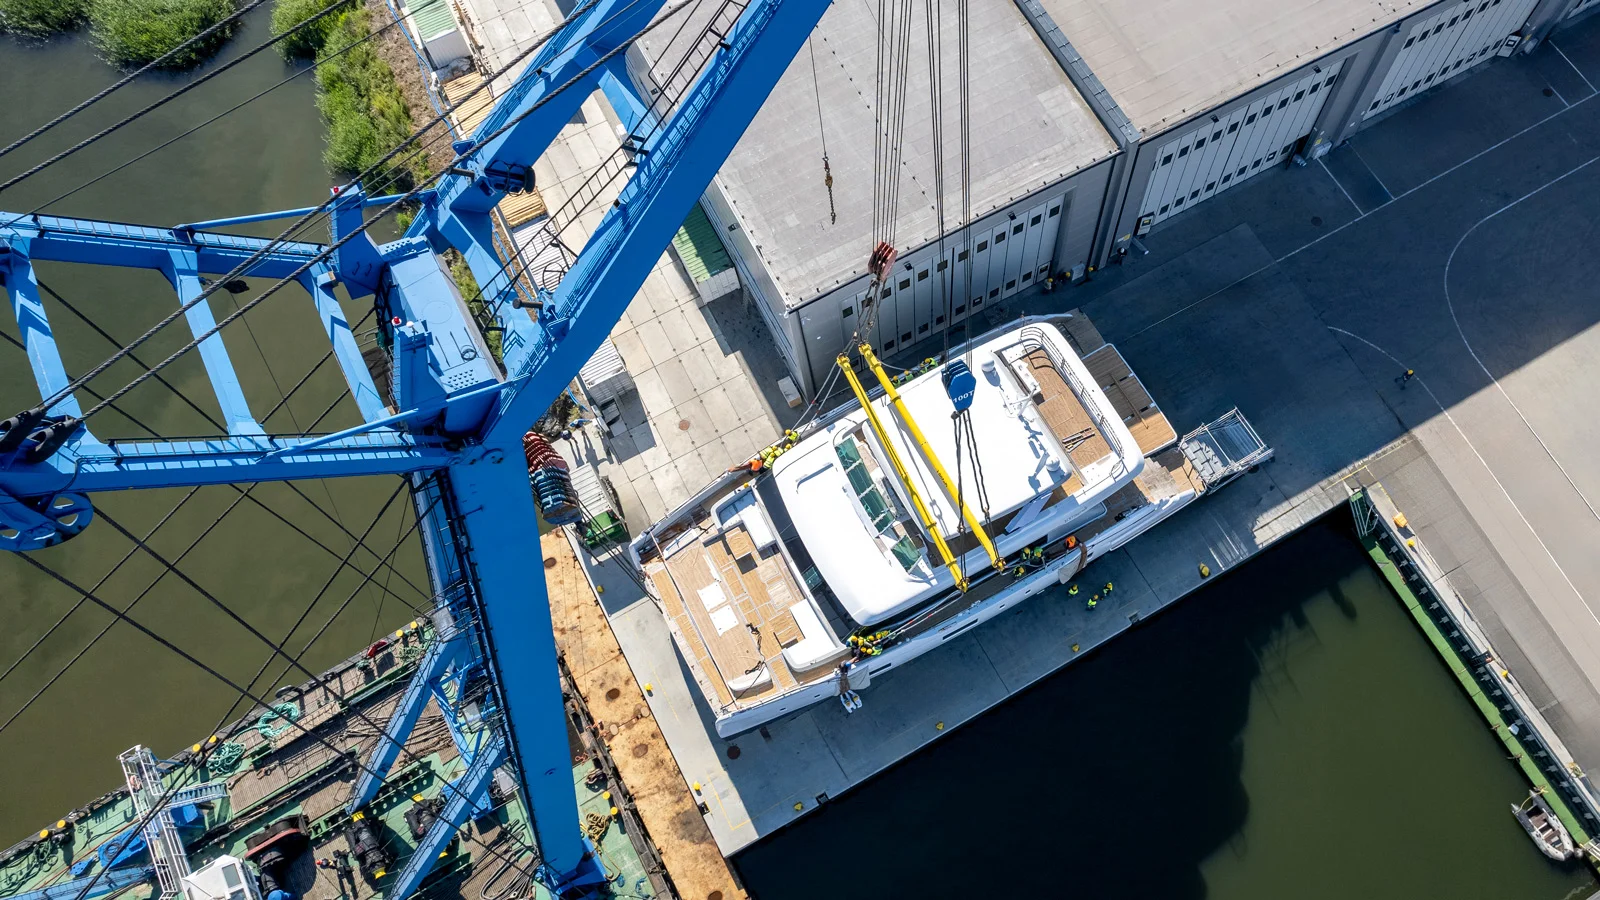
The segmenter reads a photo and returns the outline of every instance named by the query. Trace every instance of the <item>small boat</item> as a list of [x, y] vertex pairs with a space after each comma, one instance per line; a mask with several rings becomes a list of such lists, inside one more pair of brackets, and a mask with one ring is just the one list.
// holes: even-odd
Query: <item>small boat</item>
[[1521, 805], [1512, 805], [1512, 812], [1541, 851], [1553, 860], [1564, 861], [1573, 857], [1575, 848], [1569, 833], [1552, 811], [1536, 789], [1530, 792], [1529, 796]]

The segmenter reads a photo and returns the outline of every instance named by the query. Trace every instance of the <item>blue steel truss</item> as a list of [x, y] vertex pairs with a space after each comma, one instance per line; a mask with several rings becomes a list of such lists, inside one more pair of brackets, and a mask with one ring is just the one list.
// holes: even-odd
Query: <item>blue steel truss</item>
[[[268, 434], [250, 409], [219, 333], [202, 339], [197, 348], [223, 414], [227, 434], [183, 440], [101, 441], [88, 427], [73, 393], [0, 424], [0, 546], [24, 552], [64, 541], [90, 524], [96, 491], [383, 474], [409, 475], [436, 601], [433, 643], [371, 756], [349, 802], [352, 811], [371, 800], [430, 696], [441, 704], [468, 766], [455, 797], [386, 895], [401, 900], [413, 892], [503, 765], [526, 805], [542, 858], [541, 880], [559, 896], [579, 895], [603, 877], [573, 820], [576, 807], [553, 634], [538, 557], [526, 548], [537, 521], [520, 439], [596, 350], [822, 15], [828, 0], [728, 0], [703, 28], [698, 74], [665, 102], [633, 84], [624, 54], [611, 55], [662, 12], [663, 0], [599, 0], [552, 35], [472, 137], [456, 143], [457, 165], [420, 199], [421, 209], [404, 238], [380, 246], [362, 232], [330, 254], [325, 244], [267, 241], [215, 232], [215, 228], [306, 213], [300, 210], [160, 228], [44, 216], [0, 216], [0, 275], [42, 398], [53, 398], [71, 384], [37, 288], [34, 261], [72, 262], [163, 272], [182, 304], [199, 298], [205, 283], [270, 248], [248, 271], [253, 277], [295, 277], [310, 299], [364, 421], [333, 434]], [[508, 192], [531, 188], [533, 164], [590, 93], [603, 90], [631, 130], [632, 177], [554, 290], [539, 289], [532, 313], [516, 300], [511, 274], [496, 249], [490, 211]], [[376, 386], [340, 304], [339, 288], [354, 302], [371, 296], [392, 375], [387, 395]], [[497, 361], [439, 256], [450, 247], [461, 252], [480, 284], [502, 339], [503, 361]], [[361, 230], [362, 209], [387, 202], [350, 185], [337, 192], [330, 208], [333, 242]], [[203, 299], [184, 314], [196, 339], [208, 334], [217, 321]]]

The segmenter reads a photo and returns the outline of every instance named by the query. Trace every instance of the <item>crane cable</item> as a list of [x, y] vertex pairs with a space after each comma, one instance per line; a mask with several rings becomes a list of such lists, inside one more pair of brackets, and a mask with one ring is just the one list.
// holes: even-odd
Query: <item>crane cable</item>
[[[253, 491], [263, 483], [258, 482], [241, 489], [238, 485], [228, 485], [240, 494], [230, 506], [217, 516], [212, 526], [207, 528], [179, 557], [181, 561], [211, 530], [230, 514], [242, 501], [247, 499], [326, 552], [338, 558], [339, 554], [318, 539], [290, 521], [280, 513], [253, 496]], [[61, 616], [0, 675], [1, 683], [46, 642], [88, 599], [80, 597], [78, 601]], [[93, 647], [111, 626], [114, 622], [110, 623], [85, 646], [78, 651], [77, 655], [66, 663], [40, 692], [21, 709], [17, 710], [18, 715], [50, 686], [63, 675], [73, 664]], [[145, 536], [145, 541], [149, 540], [199, 491], [201, 486], [194, 486], [184, 497], [179, 500]], [[138, 547], [134, 546], [91, 588], [91, 592], [96, 591], [106, 583], [138, 552]], [[130, 420], [153, 436], [159, 437], [154, 430], [130, 415]], [[386, 591], [416, 612], [421, 613], [419, 609], [408, 601], [390, 591]], [[368, 547], [368, 553], [379, 560], [378, 568], [383, 568], [386, 556], [380, 557], [376, 551]], [[0, 334], [4, 338], [20, 350], [24, 349], [21, 344], [9, 335]], [[350, 565], [345, 560], [339, 568], [349, 568], [360, 574], [366, 575], [359, 567]], [[391, 574], [397, 573], [391, 562], [388, 567]], [[331, 406], [324, 412], [323, 417], [333, 410]], [[410, 585], [409, 580], [402, 574], [401, 579]], [[146, 593], [156, 585], [153, 583], [146, 588]], [[350, 537], [355, 538], [354, 534], [344, 529]], [[145, 595], [142, 594], [133, 601], [135, 603]], [[343, 530], [342, 523], [334, 522]], [[0, 731], [4, 731], [4, 726], [0, 726]], [[319, 509], [325, 516], [326, 512]], [[395, 551], [391, 550], [389, 556]]]
[[[578, 73], [490, 134], [474, 142], [474, 146], [454, 158], [451, 166], [428, 178], [383, 208], [376, 216], [328, 246], [243, 306], [185, 344], [162, 361], [79, 416], [78, 422], [86, 420], [166, 367], [320, 262], [324, 261], [350, 241], [363, 234], [375, 221], [413, 199], [453, 168], [470, 158], [478, 148], [497, 138], [540, 109], [555, 96], [578, 83], [622, 53], [637, 40], [687, 6], [685, 0], [597, 59]], [[191, 300], [183, 304], [122, 350], [60, 389], [35, 409], [47, 409], [63, 396], [104, 371], [124, 356], [242, 271], [253, 266], [268, 253], [273, 245], [269, 243]], [[425, 131], [442, 120], [447, 110], [368, 168], [368, 173], [390, 160]], [[332, 198], [307, 213], [289, 229], [294, 229], [335, 202]], [[487, 78], [474, 93], [490, 82]]]
[[182, 140], [296, 79], [315, 71], [325, 64], [333, 61], [369, 40], [373, 39], [399, 24], [399, 20], [392, 20], [387, 24], [369, 31], [367, 35], [346, 45], [333, 53], [318, 59], [312, 64], [302, 68], [247, 98], [134, 157], [40, 204], [23, 216], [31, 216], [117, 173]]
[[[329, 209], [337, 199], [336, 194], [305, 214], [298, 220], [197, 296], [166, 316], [134, 341], [84, 375], [75, 379], [42, 402], [38, 408], [46, 409], [102, 372], [216, 291], [218, 286], [245, 274], [315, 216]], [[352, 179], [356, 183], [384, 166], [427, 132], [431, 130], [462, 104], [472, 99], [495, 79], [536, 51], [567, 25], [596, 4], [599, 0], [585, 0], [556, 28], [541, 37], [457, 101], [413, 133]], [[365, 224], [350, 236], [361, 233], [370, 225]]]
[[[38, 286], [46, 292], [113, 346], [121, 346], [119, 341], [46, 283], [39, 279]], [[227, 431], [223, 424], [198, 405], [181, 390], [163, 378], [158, 377], [157, 381], [219, 431]], [[286, 407], [288, 401], [333, 354], [331, 350], [287, 393], [280, 392], [280, 399], [262, 419], [267, 422], [278, 411]], [[287, 487], [348, 537], [355, 537], [335, 515], [331, 514], [292, 482], [283, 482]], [[293, 524], [258, 498], [250, 497], [251, 501], [263, 510], [288, 525], [310, 541], [336, 557], [340, 555], [316, 538]], [[155, 430], [118, 407], [117, 411], [155, 438], [162, 438]], [[403, 574], [401, 580], [420, 596], [425, 598], [429, 595]], [[141, 366], [145, 365], [136, 356], [130, 354], [130, 360]], [[317, 418], [318, 423], [330, 413], [330, 409]], [[371, 555], [378, 556], [371, 548], [366, 548]]]
[[[335, 0], [331, 4], [251, 49], [113, 124], [51, 156], [26, 170], [0, 183], [1, 192], [91, 145], [162, 106], [184, 95], [307, 27], [349, 4], [351, 0]], [[35, 134], [75, 114], [91, 101], [86, 101], [61, 117], [36, 130]], [[260, 4], [264, 0], [254, 0], [251, 4], [228, 19], [234, 19]], [[26, 137], [0, 153], [2, 155], [30, 138]], [[190, 45], [201, 36], [197, 36], [179, 47]], [[201, 34], [213, 33], [222, 23]], [[112, 87], [119, 87], [129, 79], [125, 79]], [[161, 58], [166, 58], [179, 51], [175, 50]]]
[[[384, 728], [357, 707], [348, 703], [343, 692], [331, 685], [325, 678], [306, 667], [301, 660], [305, 651], [293, 656], [282, 647], [283, 642], [274, 642], [225, 603], [213, 595], [180, 569], [147, 544], [102, 513], [102, 517], [118, 531], [141, 547], [147, 555], [160, 564], [165, 571], [175, 575], [209, 602], [273, 651], [272, 655], [282, 656], [289, 661], [291, 668], [298, 669], [319, 688], [333, 695], [343, 705], [345, 713], [355, 717], [367, 725], [381, 732]], [[259, 705], [270, 709], [272, 704], [252, 694], [248, 685], [240, 691], [246, 694]], [[443, 787], [470, 802], [472, 798], [466, 797], [460, 788], [449, 782], [443, 782]], [[421, 762], [420, 756], [401, 746], [398, 751], [411, 762]], [[152, 636], [156, 636], [134, 622], [124, 614], [112, 613]], [[308, 734], [309, 730], [299, 721], [289, 723]], [[37, 567], [43, 566], [30, 556], [22, 554], [26, 560]], [[373, 522], [374, 527], [387, 509], [387, 502]], [[318, 737], [318, 741], [332, 747], [325, 739]], [[390, 502], [399, 494], [398, 490], [390, 497]], [[320, 594], [307, 606], [314, 606]], [[270, 664], [271, 654], [262, 668]], [[402, 481], [400, 488], [404, 488], [406, 483]], [[524, 844], [524, 849], [532, 849]]]
[[807, 36], [807, 48], [809, 52], [814, 91], [818, 113], [819, 135], [821, 146], [824, 181], [829, 203], [830, 224], [837, 224], [837, 214], [833, 190], [834, 182], [829, 161], [818, 77], [812, 36]]
[[246, 15], [262, 5], [267, 0], [252, 0], [248, 4], [192, 37], [182, 42], [171, 50], [134, 71], [41, 126], [0, 149], [1, 158], [45, 133], [135, 80], [142, 75], [160, 67], [187, 49], [205, 40], [223, 28], [231, 27]]
[[[0, 734], [14, 723], [101, 640], [116, 623], [116, 618], [105, 624], [99, 632], [85, 645], [23, 704], [14, 711], [4, 723], [0, 723]], [[241, 495], [233, 501], [231, 505], [214, 519], [177, 557], [178, 562], [187, 557], [244, 499]], [[128, 613], [157, 587], [168, 572], [163, 571], [126, 605], [122, 609], [123, 614]], [[131, 552], [135, 552], [147, 546], [148, 539], [178, 510], [175, 506], [143, 542], [134, 538], [134, 545]], [[79, 604], [69, 610], [68, 615], [107, 581], [115, 569], [110, 573], [80, 599]], [[117, 530], [127, 534], [121, 526], [113, 524]], [[198, 487], [191, 489], [190, 496], [199, 489]], [[127, 561], [125, 557], [119, 565]], [[105, 518], [103, 510], [101, 514]]]
[[[241, 686], [216, 669], [208, 665], [140, 622], [120, 612], [102, 599], [88, 592], [49, 566], [26, 554], [18, 554], [28, 563], [52, 579], [85, 596], [111, 614], [231, 689], [263, 708], [270, 708], [271, 702]], [[162, 794], [135, 826], [136, 831], [142, 830], [150, 824], [156, 814], [164, 811], [167, 802], [183, 783], [179, 779]], [[292, 726], [334, 754], [343, 754], [345, 750], [316, 734], [300, 721], [294, 721]], [[456, 829], [460, 833], [498, 859], [505, 860], [505, 855], [472, 834], [470, 829]], [[73, 899], [85, 900], [106, 870], [102, 866]], [[387, 784], [387, 779], [358, 759], [356, 766]], [[203, 750], [200, 765], [225, 743], [219, 743]], [[451, 782], [442, 782], [444, 789], [460, 792]], [[219, 731], [226, 721], [225, 717], [213, 731]], [[525, 843], [521, 849], [532, 850]], [[408, 753], [402, 746], [401, 753]]]

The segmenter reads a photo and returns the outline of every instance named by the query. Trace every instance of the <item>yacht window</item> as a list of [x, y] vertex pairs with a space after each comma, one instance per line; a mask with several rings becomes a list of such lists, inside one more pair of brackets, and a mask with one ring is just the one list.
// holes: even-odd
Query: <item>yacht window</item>
[[909, 536], [901, 539], [891, 549], [892, 554], [904, 569], [909, 571], [921, 560], [921, 551], [914, 541]]
[[879, 486], [874, 474], [880, 471], [858, 433], [853, 433], [835, 445], [835, 451], [864, 513], [876, 531], [880, 549], [889, 554], [905, 571], [910, 572], [922, 562], [926, 550], [920, 535], [914, 531], [902, 512], [897, 499]]
[[842, 464], [851, 486], [873, 526], [881, 532], [888, 528], [894, 522], [894, 516], [885, 498], [877, 486], [861, 456], [856, 439], [848, 438], [835, 446], [836, 453]]

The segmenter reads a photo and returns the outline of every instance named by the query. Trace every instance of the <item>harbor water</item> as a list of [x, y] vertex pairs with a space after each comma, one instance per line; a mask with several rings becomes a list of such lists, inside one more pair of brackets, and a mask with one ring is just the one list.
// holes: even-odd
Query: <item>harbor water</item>
[[[169, 755], [208, 733], [238, 695], [125, 624], [119, 624], [22, 715], [0, 729], [0, 846], [22, 837], [121, 782], [116, 754], [137, 742]], [[400, 482], [390, 479], [298, 484], [304, 498], [280, 484], [264, 484], [250, 494], [328, 547], [321, 549], [247, 498], [179, 564], [194, 581], [274, 640], [284, 638], [313, 596], [324, 594], [287, 645], [297, 651], [354, 591], [354, 597], [304, 659], [317, 672], [416, 616], [404, 603], [348, 570], [329, 580], [353, 542], [305, 499], [336, 515], [352, 533], [362, 534]], [[310, 76], [302, 76], [144, 160], [45, 207], [44, 212], [163, 226], [320, 203], [332, 182], [320, 158], [324, 140]], [[238, 683], [250, 679], [269, 655], [266, 647], [192, 588], [151, 560], [101, 520], [77, 538], [34, 557], [88, 589], [133, 551], [133, 557], [93, 593], [119, 609], [156, 584], [129, 614]], [[0, 211], [29, 212], [296, 72], [270, 49], [96, 144], [0, 194]], [[83, 34], [34, 43], [0, 36], [0, 146], [11, 141], [115, 81], [119, 73], [99, 60]], [[224, 335], [255, 415], [262, 418], [328, 350], [304, 290], [281, 290]], [[40, 263], [41, 280], [119, 340], [130, 340], [178, 305], [175, 294], [159, 274]], [[14, 175], [267, 39], [269, 6], [261, 8], [215, 60], [195, 72], [146, 76], [0, 162], [0, 180]], [[3, 673], [81, 596], [10, 554], [0, 553], [0, 668]], [[0, 683], [0, 723], [5, 723], [112, 619], [89, 602]], [[130, 393], [117, 407], [164, 437], [218, 434], [217, 428], [154, 380]], [[198, 490], [149, 543], [168, 560], [178, 557], [241, 494], [221, 485]], [[268, 432], [308, 429], [345, 389], [336, 364], [329, 361], [265, 424]], [[115, 348], [48, 295], [44, 301], [70, 374], [80, 373], [103, 359]], [[183, 489], [96, 496], [96, 506], [141, 537], [189, 493]], [[0, 339], [0, 416], [25, 408], [39, 400], [23, 353]], [[399, 574], [383, 571], [374, 581], [425, 609], [427, 585], [414, 535], [397, 554]], [[214, 418], [218, 409], [196, 353], [162, 374]], [[414, 520], [403, 492], [371, 529], [365, 542], [383, 555]], [[137, 353], [146, 363], [161, 360], [192, 337], [181, 320]], [[131, 419], [109, 410], [91, 421], [101, 437], [148, 437]], [[246, 277], [250, 289], [236, 298], [220, 291], [211, 306], [219, 319], [271, 283]], [[142, 369], [125, 360], [93, 383], [102, 393], [119, 388]], [[316, 430], [330, 431], [359, 421], [349, 400], [335, 404]], [[305, 680], [278, 661], [256, 687], [267, 696], [280, 684]], [[273, 237], [289, 223], [267, 222], [237, 231]], [[350, 564], [370, 572], [378, 559], [358, 549]], [[16, 336], [12, 315], [4, 315], [0, 331]], [[306, 238], [327, 241], [321, 223]]]
[[1342, 513], [1334, 515], [864, 785], [741, 854], [735, 861], [757, 899], [999, 896], [1242, 900], [1512, 897], [1533, 900], [1590, 897], [1597, 885], [1582, 864], [1557, 865], [1539, 854], [1509, 812], [1528, 786], [1358, 545]]

